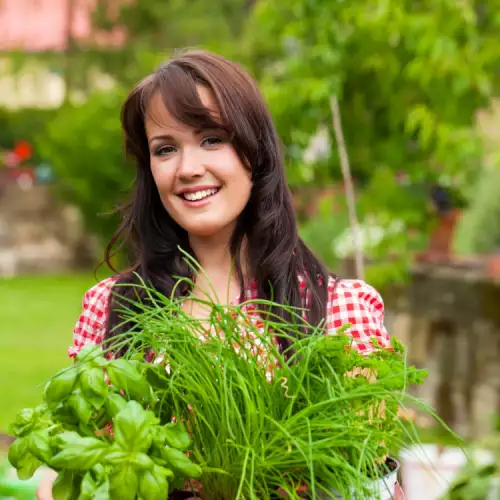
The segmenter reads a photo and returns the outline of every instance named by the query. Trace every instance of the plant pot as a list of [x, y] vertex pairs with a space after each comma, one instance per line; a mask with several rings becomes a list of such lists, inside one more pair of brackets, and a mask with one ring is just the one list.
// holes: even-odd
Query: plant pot
[[[353, 489], [351, 492], [355, 500], [390, 500], [395, 499], [398, 471], [399, 473], [400, 465], [398, 461], [389, 457], [386, 462], [390, 466], [391, 470], [388, 474], [378, 479], [371, 481], [368, 486], [370, 492], [370, 496], [366, 496], [366, 494], [361, 498]], [[338, 492], [332, 489], [332, 495], [323, 495], [319, 497], [323, 500], [339, 500], [343, 498]]]

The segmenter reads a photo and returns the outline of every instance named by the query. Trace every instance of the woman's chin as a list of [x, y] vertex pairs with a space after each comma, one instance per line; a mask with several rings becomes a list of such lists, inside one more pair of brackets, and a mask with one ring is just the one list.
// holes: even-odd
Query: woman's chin
[[188, 234], [191, 238], [200, 238], [207, 239], [216, 238], [226, 233], [227, 233], [228, 225], [221, 225], [220, 223], [216, 223], [207, 221], [201, 221], [196, 224], [190, 224], [185, 227]]

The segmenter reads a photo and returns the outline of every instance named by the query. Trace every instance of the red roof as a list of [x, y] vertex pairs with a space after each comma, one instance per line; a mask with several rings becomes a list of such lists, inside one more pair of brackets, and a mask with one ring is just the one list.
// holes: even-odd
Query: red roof
[[[50, 51], [60, 51], [65, 49], [67, 42], [67, 16], [68, 0], [1, 0], [0, 5], [0, 51], [25, 51], [29, 52]], [[72, 28], [73, 37], [78, 41], [84, 41], [103, 46], [118, 46], [123, 43], [125, 36], [125, 29], [118, 27], [110, 33], [96, 31], [92, 29], [91, 17], [97, 0], [74, 0], [74, 10]]]

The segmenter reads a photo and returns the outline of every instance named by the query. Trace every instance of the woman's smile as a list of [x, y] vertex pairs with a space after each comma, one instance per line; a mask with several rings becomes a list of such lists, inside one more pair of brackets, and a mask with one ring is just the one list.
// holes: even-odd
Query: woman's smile
[[191, 187], [183, 189], [178, 195], [182, 200], [186, 206], [194, 208], [202, 207], [210, 204], [220, 191], [222, 187], [198, 186], [200, 187]]

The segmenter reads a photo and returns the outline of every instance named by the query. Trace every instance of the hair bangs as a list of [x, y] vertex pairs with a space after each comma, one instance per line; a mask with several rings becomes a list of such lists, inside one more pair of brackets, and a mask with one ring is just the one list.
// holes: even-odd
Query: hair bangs
[[205, 86], [213, 95], [213, 90], [208, 83], [204, 82], [197, 76], [183, 68], [173, 65], [169, 65], [156, 73], [153, 81], [142, 89], [140, 100], [141, 113], [143, 117], [147, 116], [157, 124], [162, 125], [161, 119], [150, 104], [154, 96], [159, 95], [168, 113], [177, 121], [187, 126], [200, 130], [213, 129], [222, 129], [232, 135], [233, 132], [229, 123], [223, 121], [219, 109], [215, 107], [208, 107], [202, 102], [199, 92], [199, 86]]

